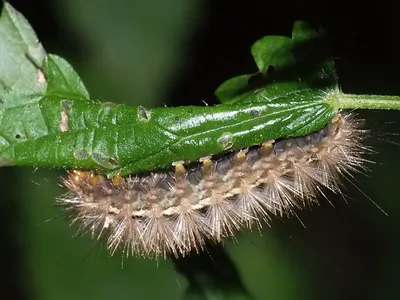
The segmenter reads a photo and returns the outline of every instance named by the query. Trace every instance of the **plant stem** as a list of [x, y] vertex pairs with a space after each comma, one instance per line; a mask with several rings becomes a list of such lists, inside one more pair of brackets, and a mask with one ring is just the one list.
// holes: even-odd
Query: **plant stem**
[[338, 109], [369, 109], [392, 110], [400, 110], [400, 96], [374, 95], [366, 95], [346, 94], [338, 90], [337, 90], [327, 96], [327, 101], [333, 106]]

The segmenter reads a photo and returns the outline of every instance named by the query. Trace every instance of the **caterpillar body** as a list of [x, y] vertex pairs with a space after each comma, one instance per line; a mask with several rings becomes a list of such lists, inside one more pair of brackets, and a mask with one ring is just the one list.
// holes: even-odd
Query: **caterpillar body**
[[221, 242], [243, 228], [261, 227], [273, 215], [286, 216], [317, 201], [318, 194], [323, 193], [323, 188], [339, 194], [342, 177], [350, 177], [353, 172], [362, 170], [364, 161], [362, 155], [370, 149], [362, 144], [366, 131], [361, 128], [361, 122], [351, 114], [337, 114], [325, 127], [312, 133], [294, 138], [285, 138], [266, 141], [262, 144], [220, 155], [203, 157], [196, 163], [185, 165], [183, 161], [175, 163], [171, 170], [150, 172], [122, 177], [118, 176], [109, 179], [92, 171], [71, 170], [67, 177], [63, 179], [63, 185], [70, 190], [57, 201], [73, 214], [73, 223], [79, 222], [81, 231], [91, 233], [94, 239], [105, 239], [112, 254], [120, 247], [126, 253], [143, 257], [164, 258], [171, 256], [182, 257], [193, 251], [202, 251], [207, 241]]

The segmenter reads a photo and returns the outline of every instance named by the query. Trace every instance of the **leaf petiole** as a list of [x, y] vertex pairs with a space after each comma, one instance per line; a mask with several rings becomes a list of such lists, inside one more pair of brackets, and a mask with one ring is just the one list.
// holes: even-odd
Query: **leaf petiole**
[[360, 95], [356, 94], [346, 94], [337, 89], [332, 92], [327, 94], [326, 101], [332, 106], [337, 109], [368, 109], [391, 110], [400, 110], [400, 96], [376, 95], [368, 95], [364, 94]]

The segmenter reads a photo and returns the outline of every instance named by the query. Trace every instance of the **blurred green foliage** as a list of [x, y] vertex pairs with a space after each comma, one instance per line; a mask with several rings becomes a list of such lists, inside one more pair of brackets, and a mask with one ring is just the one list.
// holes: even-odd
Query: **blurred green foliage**
[[[228, 242], [226, 248], [239, 270], [246, 287], [258, 299], [398, 299], [397, 276], [400, 265], [398, 254], [400, 250], [400, 206], [396, 187], [400, 163], [398, 159], [398, 146], [381, 140], [399, 141], [396, 136], [385, 134], [400, 132], [387, 121], [399, 120], [397, 112], [362, 112], [373, 132], [371, 139], [379, 153], [372, 158], [378, 163], [371, 165], [371, 177], [356, 177], [357, 185], [389, 214], [388, 218], [367, 201], [365, 197], [350, 184], [346, 185], [347, 202], [329, 197], [336, 207], [334, 209], [322, 198], [321, 205], [310, 212], [300, 212], [299, 216], [306, 226], [305, 230], [298, 220], [275, 220], [260, 236], [258, 232], [247, 232], [238, 237], [239, 244]], [[53, 201], [63, 191], [57, 186], [59, 173], [53, 171], [3, 168], [1, 172], [2, 186], [1, 216], [2, 260], [16, 263], [7, 276], [15, 281], [20, 293], [27, 299], [97, 299], [180, 299], [187, 286], [186, 280], [175, 272], [173, 263], [169, 261], [159, 263], [131, 258], [122, 260], [120, 254], [110, 258], [103, 246], [92, 242], [89, 237], [71, 239], [76, 229], [67, 226], [67, 221]], [[184, 74], [182, 68], [192, 55], [189, 38], [208, 10], [200, 2], [179, 0], [168, 1], [93, 1], [62, 0], [53, 2], [57, 20], [73, 30], [76, 43], [68, 47], [83, 49], [83, 58], [75, 57], [68, 58], [78, 70], [91, 93], [105, 100], [152, 106], [162, 105], [167, 99], [176, 76]], [[339, 77], [345, 92], [362, 93], [400, 94], [398, 68], [389, 65], [399, 63], [387, 57], [385, 61], [347, 59], [347, 63], [353, 63], [353, 67], [347, 67]], [[240, 15], [230, 19], [232, 28], [242, 27]], [[288, 14], [287, 34], [293, 21], [299, 18]], [[271, 24], [263, 30], [263, 35], [276, 32]], [[375, 74], [385, 62], [386, 74]], [[245, 68], [231, 60], [232, 68]], [[190, 99], [197, 105], [201, 97]], [[340, 14], [342, 22], [346, 22], [346, 15]], [[248, 31], [250, 42], [256, 39]], [[372, 30], [366, 22], [365, 31]], [[200, 95], [192, 88], [190, 94]], [[257, 11], [256, 5], [247, 11]], [[336, 20], [339, 14], [331, 11]], [[217, 79], [216, 84], [229, 76]], [[392, 8], [386, 7], [388, 16]], [[357, 52], [354, 57], [364, 57]], [[210, 96], [212, 89], [205, 89]]]

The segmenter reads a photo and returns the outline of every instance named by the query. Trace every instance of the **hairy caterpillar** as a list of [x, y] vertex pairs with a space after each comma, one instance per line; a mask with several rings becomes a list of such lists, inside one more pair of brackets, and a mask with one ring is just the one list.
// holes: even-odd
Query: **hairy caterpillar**
[[38, 88], [25, 90], [9, 89], [0, 100], [0, 166], [62, 167], [71, 170], [62, 183], [69, 191], [57, 200], [74, 215], [73, 222], [79, 222], [82, 232], [91, 232], [94, 238], [105, 238], [112, 254], [120, 247], [127, 253], [144, 257], [165, 258], [169, 256], [182, 257], [194, 250], [198, 252], [205, 248], [206, 241], [221, 242], [242, 228], [260, 227], [275, 215], [281, 216], [288, 215], [317, 201], [318, 194], [325, 196], [324, 189], [340, 194], [340, 180], [364, 169], [362, 154], [369, 152], [369, 148], [363, 145], [366, 131], [361, 128], [360, 122], [350, 114], [340, 113], [342, 109], [365, 108], [400, 109], [399, 97], [363, 95], [346, 95], [339, 90], [332, 59], [326, 52], [324, 36], [313, 30], [304, 22], [296, 22], [291, 37], [267, 36], [255, 42], [252, 48], [252, 54], [258, 69], [256, 73], [237, 76], [222, 83], [216, 92], [220, 105], [201, 107], [196, 106], [155, 108], [135, 107], [92, 100], [78, 75], [66, 61], [54, 55], [43, 53], [44, 60], [35, 63]]
[[233, 235], [242, 228], [260, 227], [273, 215], [290, 215], [297, 209], [306, 207], [317, 200], [318, 193], [323, 195], [323, 188], [339, 194], [341, 179], [363, 169], [364, 159], [360, 156], [370, 150], [362, 144], [366, 131], [361, 128], [361, 123], [351, 114], [337, 114], [323, 129], [300, 137], [266, 141], [262, 144], [220, 156], [202, 158], [199, 162], [186, 166], [181, 162], [177, 162], [171, 171], [153, 172], [109, 179], [93, 172], [74, 170], [63, 181], [63, 185], [69, 189], [68, 193], [59, 198], [59, 203], [74, 213], [73, 222], [79, 222], [82, 231], [91, 233], [95, 239], [105, 238], [112, 254], [119, 246], [128, 254], [146, 257], [165, 258], [172, 255], [177, 257], [184, 256], [191, 251], [202, 251], [206, 241], [220, 242], [225, 238]]

